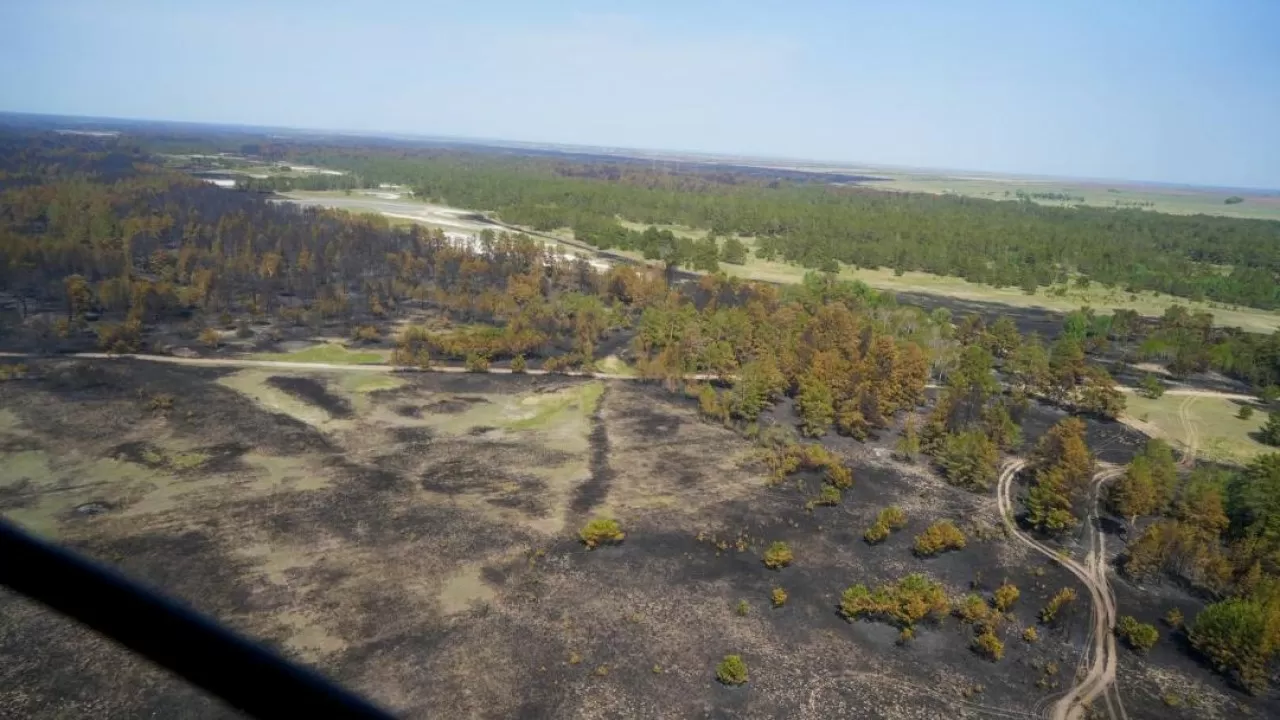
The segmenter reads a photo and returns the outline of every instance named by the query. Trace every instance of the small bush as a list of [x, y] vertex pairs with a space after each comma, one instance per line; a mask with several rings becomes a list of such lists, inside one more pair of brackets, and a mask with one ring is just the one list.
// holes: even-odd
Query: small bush
[[788, 598], [788, 595], [784, 589], [780, 587], [774, 587], [771, 592], [771, 600], [774, 608], [782, 607], [786, 602]]
[[527, 369], [527, 362], [523, 354], [518, 354], [511, 360], [510, 368], [513, 373], [525, 373]]
[[1242, 420], [1250, 420], [1254, 413], [1254, 408], [1250, 405], [1242, 405], [1237, 413], [1237, 417]]
[[886, 539], [890, 533], [890, 529], [884, 524], [878, 522], [864, 532], [864, 540], [870, 544], [876, 544]]
[[1034, 626], [1030, 626], [1025, 629], [1022, 634], [1023, 640], [1029, 643], [1035, 643], [1038, 639], [1038, 632]]
[[360, 326], [354, 331], [353, 336], [354, 340], [358, 342], [375, 342], [380, 338], [380, 334], [377, 328], [373, 326]]
[[1119, 619], [1115, 628], [1116, 634], [1132, 649], [1140, 654], [1144, 654], [1159, 640], [1159, 633], [1153, 625], [1141, 623], [1131, 616], [1124, 616]]
[[749, 605], [746, 600], [740, 600], [736, 605], [734, 611], [738, 616], [745, 617], [749, 612]]
[[1052, 622], [1062, 607], [1067, 604], [1076, 600], [1077, 596], [1075, 590], [1071, 588], [1063, 588], [1051, 598], [1047, 605], [1040, 611], [1039, 616], [1042, 622], [1047, 623]]
[[219, 332], [212, 328], [205, 328], [199, 335], [198, 341], [207, 347], [215, 349], [219, 347], [221, 338]]
[[832, 486], [841, 490], [849, 489], [853, 483], [853, 476], [851, 470], [845, 466], [837, 462], [833, 462], [827, 466], [826, 477], [827, 482]]
[[480, 373], [486, 373], [489, 371], [490, 363], [489, 359], [483, 355], [473, 353], [467, 356], [465, 363], [465, 368], [467, 372]]
[[1005, 582], [995, 591], [993, 599], [994, 604], [997, 610], [1004, 612], [1008, 611], [1018, 599], [1021, 593], [1017, 587], [1009, 583]]
[[763, 556], [763, 561], [767, 568], [778, 570], [791, 564], [793, 560], [793, 554], [788, 544], [784, 542], [779, 541], [771, 544], [765, 552]]
[[879, 512], [877, 522], [885, 525], [891, 530], [895, 530], [900, 529], [905, 526], [906, 520], [906, 515], [898, 506], [890, 506]]
[[157, 393], [149, 398], [147, 405], [147, 409], [152, 412], [166, 412], [172, 409], [174, 402], [174, 395], [167, 393]]
[[605, 518], [596, 518], [587, 523], [580, 532], [580, 538], [590, 550], [602, 544], [609, 544], [621, 542], [625, 536], [616, 520]]
[[1175, 607], [1170, 609], [1164, 616], [1164, 620], [1171, 628], [1180, 629], [1184, 626], [1184, 616], [1181, 610]]
[[917, 555], [925, 557], [933, 556], [946, 551], [965, 548], [966, 539], [963, 533], [949, 520], [942, 520], [931, 525], [926, 531], [915, 538], [914, 549]]
[[970, 594], [956, 603], [953, 613], [964, 622], [975, 623], [985, 623], [991, 616], [991, 608], [984, 599], [976, 594]]
[[915, 638], [915, 631], [914, 627], [909, 626], [901, 629], [901, 630], [896, 642], [899, 645], [905, 645]]
[[910, 574], [892, 585], [883, 585], [872, 591], [864, 585], [855, 585], [845, 590], [841, 596], [840, 613], [851, 620], [861, 617], [879, 618], [905, 628], [930, 616], [937, 617], [946, 613], [948, 604], [945, 593], [941, 585], [919, 574]]
[[1003, 657], [1004, 647], [1003, 643], [994, 632], [989, 629], [975, 636], [971, 646], [974, 651], [983, 656], [993, 661], [998, 661]]
[[818, 497], [815, 501], [816, 505], [829, 506], [836, 506], [840, 504], [842, 496], [840, 490], [835, 487], [828, 485], [824, 485], [821, 490]]
[[716, 669], [716, 677], [718, 681], [726, 685], [742, 685], [748, 681], [748, 672], [746, 664], [739, 655], [726, 655], [718, 665]]

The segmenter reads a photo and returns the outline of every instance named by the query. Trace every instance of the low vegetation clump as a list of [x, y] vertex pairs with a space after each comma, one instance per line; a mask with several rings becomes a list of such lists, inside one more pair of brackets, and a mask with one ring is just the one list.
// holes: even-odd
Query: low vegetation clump
[[380, 337], [380, 333], [376, 326], [366, 325], [360, 326], [353, 332], [353, 339], [357, 342], [369, 343], [378, 341]]
[[864, 539], [870, 544], [876, 544], [888, 538], [891, 532], [905, 526], [906, 520], [905, 514], [898, 506], [891, 506], [880, 511], [875, 522], [864, 534]]
[[733, 686], [745, 684], [748, 680], [748, 669], [740, 655], [726, 655], [716, 667], [716, 679], [723, 684]]
[[943, 520], [935, 523], [915, 538], [914, 549], [917, 555], [924, 557], [930, 557], [946, 551], [962, 549], [966, 546], [966, 539], [963, 533], [949, 520]]
[[512, 358], [510, 368], [513, 373], [525, 373], [527, 369], [527, 362], [523, 354], [519, 354]]
[[942, 584], [930, 580], [921, 574], [911, 574], [892, 584], [883, 585], [872, 591], [866, 585], [858, 584], [845, 590], [841, 598], [840, 613], [850, 620], [864, 617], [883, 620], [902, 627], [909, 627], [926, 618], [942, 616], [946, 613], [949, 605]]
[[1025, 642], [1033, 643], [1038, 641], [1038, 632], [1034, 626], [1029, 626], [1022, 632], [1022, 637]]
[[865, 541], [870, 544], [877, 544], [888, 538], [890, 534], [890, 529], [884, 524], [876, 523], [866, 530], [863, 536]]
[[221, 337], [218, 331], [212, 328], [206, 328], [199, 334], [198, 341], [205, 346], [214, 349], [218, 348], [221, 342]]
[[791, 549], [787, 543], [778, 541], [771, 544], [766, 550], [763, 556], [763, 561], [766, 567], [776, 570], [783, 568], [791, 564], [793, 560], [793, 554]]
[[1254, 413], [1254, 408], [1250, 405], [1245, 404], [1241, 406], [1237, 413], [1237, 418], [1243, 420], [1247, 420], [1251, 419]]
[[485, 356], [478, 354], [472, 354], [467, 356], [465, 363], [465, 368], [467, 372], [478, 373], [485, 373], [489, 371], [490, 365], [489, 359]]
[[840, 490], [835, 487], [828, 485], [824, 485], [820, 491], [818, 497], [814, 500], [815, 504], [823, 506], [836, 506], [840, 504], [842, 496]]
[[1002, 612], [1007, 612], [1020, 597], [1020, 591], [1015, 585], [1005, 582], [994, 592], [993, 601], [996, 609]]
[[[802, 470], [824, 470], [826, 480], [831, 486], [842, 490], [851, 487], [853, 482], [852, 472], [844, 465], [839, 457], [820, 444], [814, 443], [798, 443], [788, 439], [778, 442], [766, 451], [763, 459], [766, 465], [770, 469], [772, 478], [777, 481]], [[762, 441], [769, 442], [763, 436]]]
[[739, 600], [735, 607], [734, 611], [738, 616], [743, 617], [749, 614], [749, 605], [746, 600]]
[[1039, 617], [1042, 622], [1048, 623], [1053, 621], [1063, 606], [1076, 600], [1077, 596], [1076, 591], [1071, 588], [1063, 588], [1056, 593], [1039, 613]]
[[1140, 623], [1133, 616], [1121, 616], [1118, 621], [1115, 628], [1116, 634], [1132, 649], [1141, 654], [1145, 654], [1159, 640], [1159, 633], [1153, 625]]
[[788, 594], [782, 587], [774, 587], [771, 592], [771, 600], [773, 607], [778, 608], [784, 606], [788, 599]]
[[1153, 374], [1147, 373], [1142, 378], [1138, 390], [1139, 394], [1149, 399], [1157, 399], [1163, 396], [1165, 392], [1164, 384]]
[[1004, 645], [994, 631], [988, 628], [976, 636], [971, 644], [972, 649], [980, 655], [993, 661], [998, 661], [1003, 657], [1004, 649]]
[[1181, 629], [1184, 624], [1184, 615], [1182, 611], [1176, 607], [1171, 609], [1164, 615], [1164, 620], [1169, 627], [1176, 629]]
[[962, 621], [975, 624], [984, 623], [989, 620], [992, 614], [991, 608], [981, 596], [971, 593], [960, 600], [956, 603], [953, 612]]
[[620, 542], [624, 539], [625, 535], [621, 530], [619, 524], [616, 520], [608, 518], [597, 518], [590, 521], [582, 529], [579, 534], [582, 541], [589, 549], [593, 549], [603, 544], [612, 544]]
[[0, 381], [19, 379], [25, 376], [27, 371], [27, 366], [24, 364], [0, 364]]

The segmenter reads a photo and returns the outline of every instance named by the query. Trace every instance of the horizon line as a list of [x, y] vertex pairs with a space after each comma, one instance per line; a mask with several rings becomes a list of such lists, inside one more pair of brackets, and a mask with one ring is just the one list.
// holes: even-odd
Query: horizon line
[[[777, 155], [731, 154], [698, 150], [601, 145], [588, 145], [536, 140], [524, 140], [455, 135], [446, 135], [390, 130], [362, 130], [151, 118], [64, 114], [0, 109], [0, 117], [11, 116], [68, 120], [78, 122], [135, 123], [224, 128], [240, 130], [278, 131], [375, 139], [397, 139], [453, 142], [487, 147], [518, 146], [542, 146], [597, 155], [662, 160], [662, 155], [686, 155], [701, 156], [705, 160], [691, 160], [687, 162], [711, 164], [733, 161], [737, 164], [750, 165], [749, 161], [803, 163], [820, 166], [809, 171], [816, 173], [861, 170], [900, 171], [939, 174], [971, 174], [1038, 182], [1069, 181], [1078, 183], [1165, 187], [1205, 190], [1239, 191], [1271, 195], [1280, 194], [1280, 187], [1257, 187], [1190, 183], [1172, 181], [1042, 174], [991, 170], [902, 165], [845, 160], [828, 160]], [[756, 164], [758, 168], [788, 169]], [[678, 158], [668, 157], [670, 161], [680, 162]]]

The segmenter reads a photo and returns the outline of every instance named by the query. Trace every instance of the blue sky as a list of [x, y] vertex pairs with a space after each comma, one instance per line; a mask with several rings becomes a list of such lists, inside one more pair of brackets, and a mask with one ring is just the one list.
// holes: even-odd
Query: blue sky
[[1273, 0], [980, 1], [678, 2], [508, 2], [192, 0], [12, 0], [0, 3], [0, 25], [9, 29], [0, 51], [1, 110], [426, 134], [757, 155], [1022, 173], [1280, 188], [1280, 2]]

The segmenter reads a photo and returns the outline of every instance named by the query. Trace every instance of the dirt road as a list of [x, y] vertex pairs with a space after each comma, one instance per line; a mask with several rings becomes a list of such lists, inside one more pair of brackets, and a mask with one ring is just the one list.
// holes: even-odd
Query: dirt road
[[[416, 372], [464, 373], [469, 372], [464, 366], [435, 365], [425, 369], [415, 367], [384, 364], [347, 364], [267, 360], [244, 358], [212, 358], [182, 357], [148, 354], [72, 353], [58, 355], [0, 352], [0, 358], [33, 359], [43, 358], [52, 359], [62, 358], [104, 360], [132, 359], [140, 361], [203, 367], [222, 367], [371, 372], [379, 373]], [[574, 377], [588, 377], [597, 379], [641, 381], [647, 379], [636, 375], [598, 372], [568, 371], [553, 372], [537, 369], [527, 369], [523, 374], [536, 376], [551, 375]], [[718, 375], [698, 373], [685, 376], [686, 380], [704, 381], [718, 379]], [[491, 368], [485, 372], [492, 374], [517, 374], [508, 368]]]
[[1091, 613], [1090, 647], [1085, 651], [1090, 660], [1086, 675], [1053, 704], [1048, 716], [1054, 720], [1079, 720], [1092, 702], [1102, 695], [1109, 717], [1118, 720], [1128, 719], [1116, 688], [1117, 649], [1113, 630], [1116, 620], [1116, 603], [1106, 572], [1105, 539], [1097, 526], [1097, 504], [1104, 484], [1123, 472], [1117, 468], [1106, 468], [1095, 475], [1091, 489], [1091, 508], [1085, 523], [1087, 553], [1083, 563], [1059, 554], [1053, 549], [1020, 530], [1013, 518], [1012, 479], [1028, 464], [1024, 459], [1014, 459], [1007, 463], [1000, 474], [997, 491], [998, 506], [1003, 522], [1014, 539], [1064, 566], [1083, 583], [1090, 593]]

